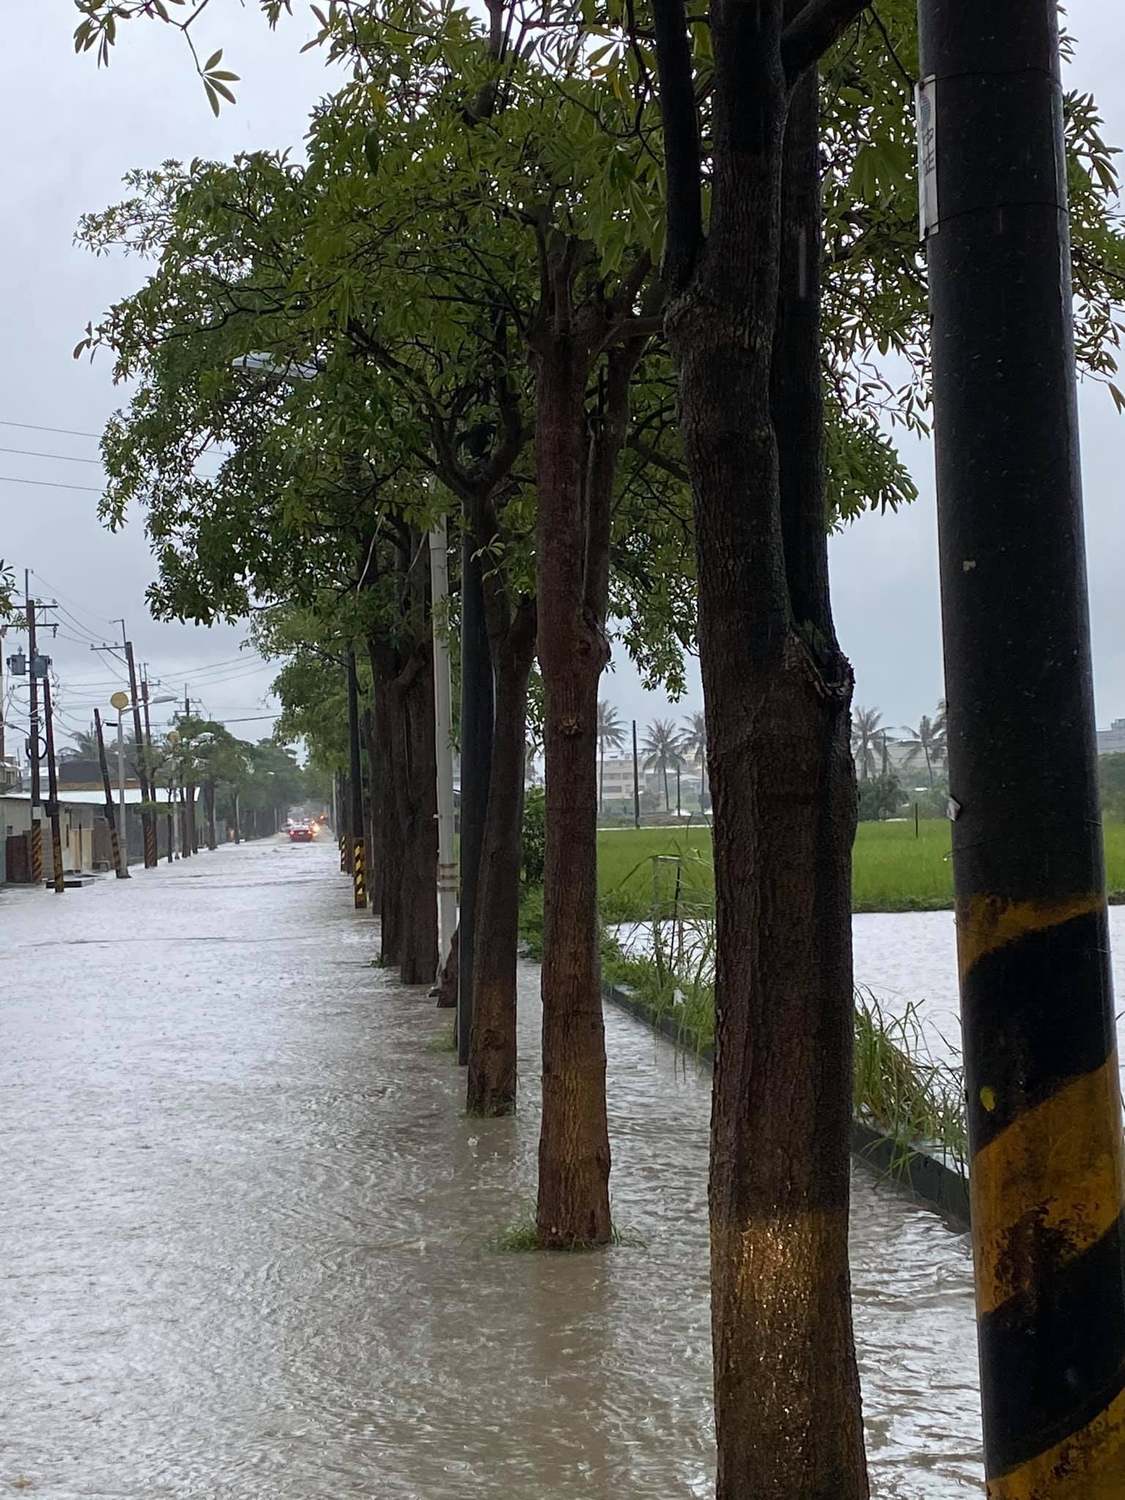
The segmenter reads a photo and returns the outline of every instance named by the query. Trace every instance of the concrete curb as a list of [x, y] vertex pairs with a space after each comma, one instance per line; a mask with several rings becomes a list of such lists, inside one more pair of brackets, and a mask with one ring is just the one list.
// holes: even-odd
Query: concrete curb
[[[878, 1176], [891, 1180], [921, 1203], [937, 1212], [961, 1229], [969, 1228], [969, 1187], [967, 1178], [956, 1168], [935, 1155], [916, 1146], [907, 1147], [866, 1122], [855, 1120], [852, 1125], [851, 1149], [854, 1156]], [[642, 1022], [655, 1032], [704, 1060], [713, 1060], [713, 1047], [698, 1047], [689, 1033], [685, 1032], [670, 1014], [655, 1014], [633, 991], [623, 986], [603, 982], [603, 998]]]

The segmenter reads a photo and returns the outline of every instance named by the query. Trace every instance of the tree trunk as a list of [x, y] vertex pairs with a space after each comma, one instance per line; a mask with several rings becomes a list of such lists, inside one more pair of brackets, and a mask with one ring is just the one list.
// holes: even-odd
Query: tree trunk
[[365, 742], [369, 771], [367, 805], [367, 889], [373, 915], [381, 912], [383, 899], [384, 863], [384, 846], [382, 813], [386, 772], [383, 740], [378, 732], [373, 709], [366, 709], [361, 716], [361, 727]]
[[671, 310], [669, 326], [680, 374], [682, 428], [695, 499], [699, 586], [699, 641], [706, 707], [717, 905], [716, 1041], [710, 1194], [718, 1500], [864, 1500], [868, 1493], [851, 1322], [847, 1249], [852, 1029], [850, 858], [856, 807], [850, 743], [851, 672], [836, 643], [828, 601], [819, 356], [819, 203], [816, 69], [797, 84], [786, 132], [787, 89], [780, 60], [781, 0], [765, 0], [752, 14], [736, 0], [717, 0], [711, 12], [716, 64], [713, 215], [709, 240], [685, 294]]
[[206, 784], [207, 810], [207, 833], [208, 849], [214, 851], [217, 847], [216, 812], [216, 788], [214, 780], [209, 780]]
[[432, 640], [426, 638], [391, 691], [398, 710], [402, 748], [401, 764], [395, 768], [400, 780], [400, 804], [406, 816], [403, 831], [403, 924], [400, 957], [400, 974], [404, 984], [433, 984], [438, 966], [438, 928], [436, 882], [438, 850]]
[[459, 977], [459, 931], [455, 928], [449, 954], [440, 974], [436, 1004], [438, 1009], [455, 1009], [457, 1005]]
[[400, 772], [397, 761], [403, 752], [403, 738], [391, 687], [397, 664], [392, 655], [375, 640], [368, 639], [368, 650], [373, 679], [374, 723], [380, 746], [379, 762], [382, 768], [380, 795], [381, 851], [380, 960], [384, 966], [398, 965], [402, 954], [404, 911], [403, 818], [400, 807]]
[[550, 335], [538, 361], [536, 448], [539, 511], [537, 573], [539, 612], [538, 652], [544, 687], [545, 815], [542, 1102], [537, 1219], [540, 1243], [548, 1249], [609, 1242], [612, 1233], [608, 1188], [610, 1161], [605, 1091], [606, 1066], [598, 936], [596, 735], [598, 686], [610, 653], [601, 622], [587, 608], [585, 582], [584, 392], [588, 366], [573, 336]]
[[234, 790], [232, 796], [232, 812], [233, 834], [234, 843], [237, 845], [241, 843], [242, 839], [240, 820], [240, 801], [238, 791]]
[[495, 712], [488, 802], [482, 840], [477, 901], [471, 1035], [467, 1087], [467, 1109], [472, 1114], [490, 1116], [509, 1114], [515, 1109], [517, 1076], [517, 966], [525, 741], [529, 676], [535, 649], [535, 610], [530, 601], [522, 602], [504, 639], [492, 639], [492, 653], [496, 666]]

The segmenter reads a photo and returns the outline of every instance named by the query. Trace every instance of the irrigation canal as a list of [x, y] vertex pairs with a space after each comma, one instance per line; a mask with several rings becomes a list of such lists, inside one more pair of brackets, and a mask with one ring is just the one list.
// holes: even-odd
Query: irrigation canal
[[[490, 1239], [525, 1214], [533, 1196], [537, 1122], [537, 971], [523, 973], [521, 1115], [484, 1123], [462, 1114], [463, 1076], [437, 1042], [449, 1017], [375, 967], [371, 918], [353, 911], [331, 846], [267, 842], [233, 848], [64, 895], [1, 891], [0, 1173], [0, 1488], [53, 1499], [203, 1497], [209, 1500], [469, 1500], [667, 1500], [712, 1492], [705, 1188], [709, 1089], [703, 1070], [626, 1015], [607, 1012], [615, 1218], [641, 1242], [590, 1256], [499, 1254]], [[968, 1241], [857, 1166], [852, 1215], [853, 1280], [873, 1490], [880, 1500], [938, 1500], [981, 1492], [975, 1349]]]

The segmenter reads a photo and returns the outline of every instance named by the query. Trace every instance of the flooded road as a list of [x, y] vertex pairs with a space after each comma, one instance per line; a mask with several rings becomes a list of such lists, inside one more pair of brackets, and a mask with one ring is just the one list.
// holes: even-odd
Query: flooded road
[[[469, 1500], [651, 1500], [710, 1495], [712, 1487], [706, 1207], [708, 1080], [698, 1066], [616, 1010], [607, 1014], [615, 1219], [642, 1243], [581, 1256], [502, 1255], [489, 1242], [532, 1204], [537, 1127], [537, 971], [523, 973], [521, 1116], [487, 1123], [463, 1117], [463, 1074], [435, 1044], [451, 1026], [422, 991], [404, 989], [374, 966], [372, 919], [354, 910], [332, 846], [267, 842], [226, 850], [62, 896], [0, 890], [0, 1181], [0, 1490], [50, 1497], [201, 1497], [205, 1500]], [[853, 1274], [873, 1491], [880, 1500], [943, 1500], [980, 1491], [975, 1351], [967, 1241], [857, 1168], [854, 1184]]]

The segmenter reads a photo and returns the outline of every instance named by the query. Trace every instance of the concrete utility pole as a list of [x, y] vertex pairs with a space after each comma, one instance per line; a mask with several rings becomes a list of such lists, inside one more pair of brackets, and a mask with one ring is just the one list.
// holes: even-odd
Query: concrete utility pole
[[483, 834], [489, 794], [494, 720], [494, 687], [490, 648], [485, 619], [481, 563], [473, 537], [466, 523], [462, 541], [461, 578], [461, 683], [460, 910], [456, 1031], [459, 1064], [468, 1065], [471, 1036], [473, 975], [475, 966], [475, 920]]
[[38, 661], [36, 604], [29, 594], [29, 571], [25, 569], [25, 606], [28, 638], [29, 696], [29, 729], [28, 750], [30, 766], [31, 873], [33, 882], [37, 887], [43, 883], [43, 870], [39, 717], [38, 705], [37, 668]]
[[95, 706], [94, 719], [100, 768], [106, 805], [106, 815], [110, 831], [113, 864], [116, 878], [127, 880], [130, 876], [118, 832], [112, 789], [104, 741], [103, 727], [99, 710]]
[[640, 827], [641, 818], [640, 801], [637, 732], [637, 725], [635, 719], [632, 723], [632, 748], [633, 770], [634, 804], [634, 823], [636, 828]]
[[937, 481], [954, 868], [970, 1142], [973, 1233], [986, 1469], [991, 1500], [1105, 1500], [1125, 1494], [1125, 1177], [1098, 797], [1080, 477], [1063, 113], [1055, 0], [920, 0], [922, 201], [930, 274]]
[[118, 835], [124, 860], [127, 868], [128, 858], [128, 831], [126, 805], [126, 778], [124, 752], [123, 723], [123, 715], [129, 701], [127, 694], [120, 690], [111, 695], [110, 702], [117, 714], [117, 740], [116, 744], [118, 780]]
[[45, 669], [43, 679], [43, 692], [49, 799], [47, 807], [51, 828], [53, 887], [56, 894], [65, 893], [65, 876], [63, 861], [53, 723], [49, 669], [51, 659], [45, 658]]
[[142, 801], [142, 822], [145, 869], [155, 868], [158, 862], [155, 820], [151, 807], [152, 787], [148, 772], [146, 746], [142, 730], [141, 713], [134, 656], [133, 645], [126, 637], [125, 622], [121, 621], [122, 632], [128, 670], [137, 759], [138, 778]]
[[349, 648], [347, 654], [347, 694], [349, 753], [351, 868], [353, 879], [353, 900], [356, 909], [365, 909], [367, 904], [365, 865], [365, 849], [358, 709], [358, 684], [354, 649]]
[[439, 921], [438, 964], [439, 979], [448, 959], [457, 922], [457, 871], [454, 853], [455, 816], [453, 791], [452, 694], [448, 623], [448, 562], [446, 522], [444, 517], [429, 534], [429, 547], [431, 590], [431, 613], [434, 665], [435, 743], [438, 856], [436, 894]]
[[[184, 823], [183, 856], [188, 857], [198, 852], [195, 819], [195, 785], [189, 778], [190, 737], [185, 735], [185, 751], [182, 802], [184, 813]], [[185, 721], [189, 720], [191, 716], [189, 685], [185, 683], [184, 692], [184, 711]]]

